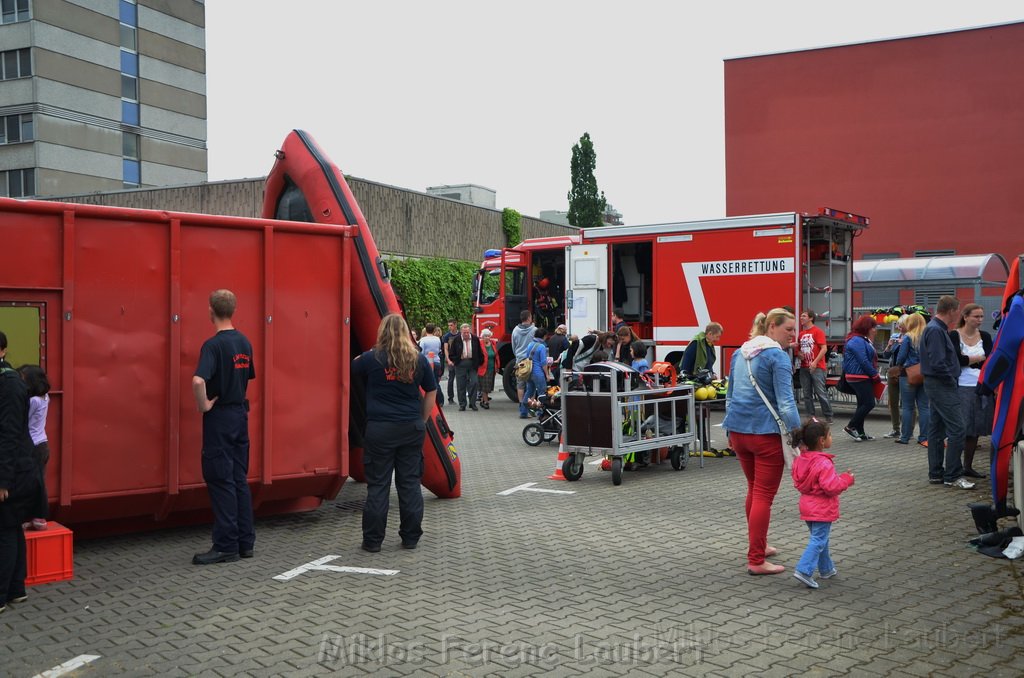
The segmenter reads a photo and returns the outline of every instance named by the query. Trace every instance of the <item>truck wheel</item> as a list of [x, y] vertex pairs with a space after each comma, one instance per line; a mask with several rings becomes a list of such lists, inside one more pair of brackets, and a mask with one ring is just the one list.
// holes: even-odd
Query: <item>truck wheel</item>
[[538, 446], [543, 442], [545, 437], [543, 429], [539, 423], [532, 423], [525, 426], [522, 432], [523, 440], [529, 445], [534, 447]]
[[503, 390], [512, 402], [519, 403], [517, 391], [517, 380], [515, 376], [515, 363], [510, 362], [502, 369], [502, 380]]
[[623, 462], [622, 457], [616, 457], [612, 459], [611, 465], [611, 469], [613, 485], [618, 486], [622, 484]]
[[563, 461], [562, 468], [563, 474], [567, 481], [577, 481], [582, 477], [584, 469], [583, 463], [576, 454], [572, 454]]

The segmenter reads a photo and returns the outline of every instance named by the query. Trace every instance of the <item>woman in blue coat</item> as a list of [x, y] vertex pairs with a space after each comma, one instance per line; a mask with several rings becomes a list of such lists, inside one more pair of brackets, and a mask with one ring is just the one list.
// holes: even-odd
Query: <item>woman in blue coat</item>
[[872, 343], [877, 327], [876, 321], [870, 315], [863, 315], [853, 323], [852, 330], [847, 337], [843, 355], [843, 367], [846, 380], [855, 393], [857, 406], [853, 416], [844, 430], [849, 435], [857, 441], [872, 441], [875, 437], [865, 434], [864, 425], [866, 417], [875, 406], [874, 383], [881, 381], [877, 369], [877, 355]]

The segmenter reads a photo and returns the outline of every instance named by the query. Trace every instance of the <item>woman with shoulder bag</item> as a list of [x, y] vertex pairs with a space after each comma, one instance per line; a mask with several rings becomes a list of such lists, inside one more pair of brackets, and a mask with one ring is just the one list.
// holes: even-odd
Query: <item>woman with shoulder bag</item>
[[901, 370], [900, 383], [900, 394], [902, 415], [901, 428], [901, 437], [893, 441], [900, 444], [908, 444], [913, 433], [915, 412], [916, 407], [918, 422], [918, 444], [927, 448], [927, 437], [930, 414], [928, 399], [923, 386], [923, 378], [920, 374], [920, 358], [918, 350], [926, 322], [922, 315], [915, 313], [908, 316], [904, 324], [904, 333], [896, 354], [895, 363]]
[[800, 428], [801, 423], [792, 388], [792, 371], [789, 355], [782, 347], [792, 345], [796, 335], [795, 315], [786, 309], [776, 308], [766, 313], [759, 313], [755, 318], [750, 337], [732, 357], [726, 400], [726, 413], [722, 426], [728, 433], [730, 447], [735, 451], [747, 480], [747, 492], [745, 509], [748, 526], [748, 572], [753, 575], [777, 574], [786, 570], [783, 566], [770, 563], [764, 558], [776, 554], [776, 549], [767, 545], [767, 534], [773, 501], [780, 484], [785, 464], [783, 449], [785, 442], [781, 436], [780, 423], [790, 435]]
[[843, 430], [856, 441], [865, 441], [874, 440], [873, 436], [867, 435], [864, 429], [865, 419], [875, 405], [874, 384], [881, 381], [877, 368], [877, 355], [872, 343], [876, 330], [877, 324], [873, 317], [864, 314], [855, 321], [847, 338], [843, 354], [844, 375], [848, 384], [854, 391], [857, 405], [854, 415]]

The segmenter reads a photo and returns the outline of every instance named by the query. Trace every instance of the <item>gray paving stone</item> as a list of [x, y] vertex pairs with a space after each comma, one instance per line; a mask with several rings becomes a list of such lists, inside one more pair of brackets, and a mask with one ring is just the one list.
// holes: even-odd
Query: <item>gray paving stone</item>
[[[808, 531], [797, 515], [797, 492], [784, 480], [774, 506], [770, 537], [788, 571], [777, 578], [745, 575], [744, 480], [736, 459], [709, 459], [676, 473], [665, 463], [627, 474], [621, 487], [590, 465], [576, 484], [546, 480], [556, 464], [557, 446], [527, 447], [512, 403], [498, 399], [489, 411], [449, 413], [463, 464], [463, 498], [443, 501], [426, 494], [425, 536], [416, 552], [398, 549], [396, 500], [392, 502], [391, 531], [380, 555], [360, 552], [359, 510], [366, 488], [350, 481], [335, 500], [307, 514], [260, 519], [256, 559], [196, 569], [188, 559], [210, 541], [208, 525], [76, 542], [76, 580], [33, 588], [28, 603], [10, 608], [0, 619], [6, 650], [5, 673], [30, 676], [90, 651], [103, 657], [79, 675], [235, 675], [556, 676], [1024, 675], [1024, 608], [1018, 563], [981, 557], [964, 546], [974, 528], [964, 504], [989, 492], [957, 492], [927, 485], [924, 453], [879, 441], [861, 444], [835, 439], [838, 466], [855, 468], [858, 483], [842, 497], [842, 519], [834, 526], [832, 550], [840, 575], [809, 592], [792, 579], [791, 570], [806, 544]], [[389, 578], [313, 571], [283, 583], [271, 577], [328, 554], [341, 556], [332, 564], [396, 568], [401, 574]], [[369, 637], [369, 657], [353, 663], [324, 655], [324, 637], [351, 648], [358, 637]], [[574, 495], [519, 493], [503, 498], [496, 493], [529, 481], [538, 488], [576, 491]], [[884, 434], [886, 419], [873, 417], [868, 430]], [[545, 646], [552, 649], [547, 663], [528, 658]], [[379, 645], [390, 656], [379, 662]]]

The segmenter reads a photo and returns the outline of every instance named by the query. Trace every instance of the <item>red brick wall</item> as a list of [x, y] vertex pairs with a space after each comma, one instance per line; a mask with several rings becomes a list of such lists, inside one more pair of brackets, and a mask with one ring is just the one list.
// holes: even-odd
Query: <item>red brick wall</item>
[[857, 259], [866, 253], [898, 252], [900, 256], [913, 256], [916, 249], [954, 249], [957, 254], [999, 253], [1008, 259], [1024, 251], [1024, 118], [1024, 22], [1002, 26], [857, 45], [729, 60], [725, 64], [727, 214], [734, 215], [834, 207], [871, 217], [872, 226], [857, 242]]

